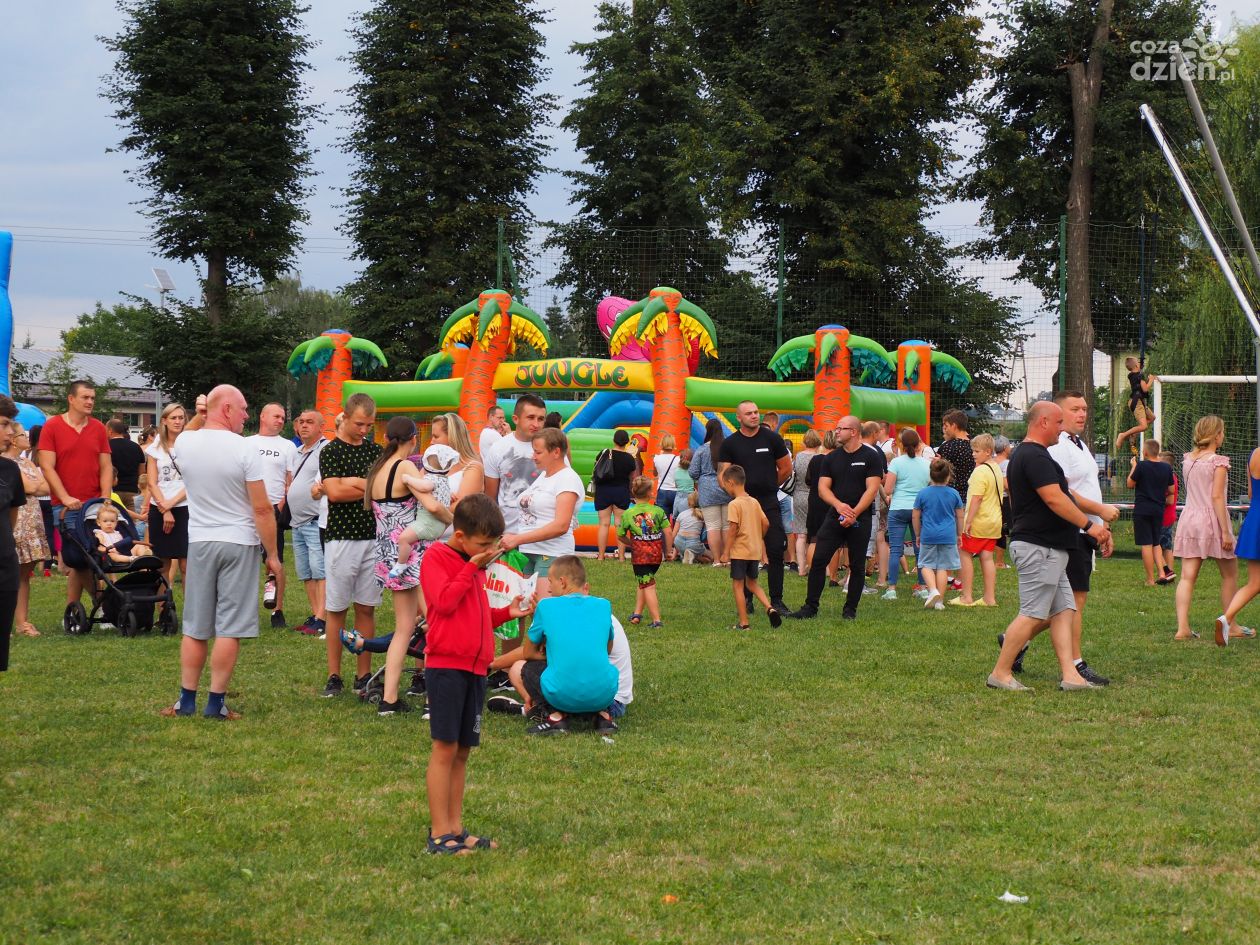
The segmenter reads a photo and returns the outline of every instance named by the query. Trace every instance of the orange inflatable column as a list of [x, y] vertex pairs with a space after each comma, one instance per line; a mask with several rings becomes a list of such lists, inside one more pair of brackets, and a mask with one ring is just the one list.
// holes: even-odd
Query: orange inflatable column
[[[826, 326], [818, 330], [815, 337], [814, 418], [814, 428], [821, 434], [834, 429], [839, 420], [851, 413], [849, 330], [838, 326]], [[833, 352], [829, 353], [827, 364], [820, 364], [824, 341], [828, 336], [835, 337], [836, 344]]]
[[653, 289], [650, 297], [661, 297], [666, 305], [666, 327], [655, 340], [652, 353], [653, 393], [653, 411], [648, 444], [643, 456], [644, 474], [655, 479], [654, 457], [660, 452], [661, 442], [666, 434], [674, 436], [676, 453], [680, 453], [690, 444], [691, 413], [686, 406], [686, 379], [690, 374], [687, 345], [683, 337], [677, 308], [682, 298], [680, 293]]
[[[924, 396], [925, 422], [915, 427], [923, 443], [928, 445], [931, 432], [931, 411], [930, 407], [931, 385], [931, 347], [928, 343], [917, 340], [901, 342], [897, 350], [897, 389], [918, 391]], [[917, 353], [919, 360], [917, 379], [912, 385], [905, 380], [905, 362], [911, 352]]]

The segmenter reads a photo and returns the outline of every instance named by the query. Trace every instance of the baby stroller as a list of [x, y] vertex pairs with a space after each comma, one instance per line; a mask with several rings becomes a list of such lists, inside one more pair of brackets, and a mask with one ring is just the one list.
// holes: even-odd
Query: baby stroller
[[[98, 550], [98, 542], [94, 534], [97, 514], [107, 499], [90, 499], [76, 512], [67, 511], [61, 525], [62, 555], [67, 567], [90, 571], [94, 577], [92, 584], [92, 607], [90, 611], [77, 601], [67, 605], [63, 618], [63, 629], [70, 635], [89, 634], [94, 624], [114, 624], [123, 636], [134, 636], [152, 630], [155, 605], [162, 604], [157, 623], [162, 635], [174, 634], [179, 630], [172, 591], [161, 570], [162, 560], [153, 556], [140, 557], [130, 562], [115, 562]], [[127, 510], [114, 503], [119, 514], [118, 531], [133, 542], [137, 540], [137, 530]]]
[[[356, 655], [363, 652], [382, 653], [387, 652], [394, 633], [371, 639], [365, 639], [349, 631], [358, 644], [351, 644], [343, 635], [342, 644], [350, 652]], [[383, 701], [385, 665], [382, 665], [370, 675], [360, 694], [360, 698], [373, 705], [378, 705]], [[409, 658], [424, 659], [427, 624], [422, 614], [418, 619], [409, 641], [406, 653]]]

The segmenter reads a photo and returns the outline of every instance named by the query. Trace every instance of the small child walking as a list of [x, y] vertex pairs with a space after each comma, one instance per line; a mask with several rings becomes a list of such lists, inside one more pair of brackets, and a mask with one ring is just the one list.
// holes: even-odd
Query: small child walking
[[1172, 467], [1159, 460], [1161, 449], [1160, 443], [1153, 439], [1147, 439], [1143, 445], [1143, 460], [1133, 459], [1126, 484], [1134, 490], [1133, 525], [1134, 540], [1141, 553], [1145, 574], [1145, 583], [1148, 587], [1168, 583], [1162, 571], [1163, 560], [1160, 543], [1165, 511], [1174, 494], [1174, 479]]
[[650, 629], [663, 627], [656, 585], [656, 575], [662, 563], [671, 552], [671, 539], [668, 519], [663, 509], [653, 501], [654, 487], [652, 480], [640, 475], [631, 482], [631, 494], [635, 501], [623, 514], [617, 530], [618, 541], [630, 548], [632, 566], [637, 582], [635, 609], [628, 620], [632, 624], [640, 624], [645, 608], [651, 617]]
[[[1131, 391], [1128, 406], [1134, 417], [1135, 425], [1118, 436], [1115, 443], [1117, 451], [1121, 449], [1127, 440], [1146, 431], [1154, 420], [1154, 415], [1148, 403], [1149, 392], [1154, 382], [1160, 379], [1152, 373], [1143, 378], [1139, 359], [1132, 357], [1127, 357], [1126, 364]], [[1135, 456], [1138, 450], [1131, 446], [1131, 450]]]
[[1160, 461], [1169, 465], [1173, 470], [1173, 491], [1165, 506], [1160, 537], [1160, 547], [1162, 554], [1162, 576], [1155, 582], [1163, 586], [1176, 581], [1176, 573], [1174, 569], [1173, 540], [1173, 532], [1177, 517], [1177, 505], [1179, 494], [1179, 485], [1172, 451], [1160, 450]]
[[932, 460], [929, 474], [931, 483], [917, 494], [913, 507], [912, 524], [920, 546], [918, 564], [929, 592], [924, 604], [927, 609], [944, 610], [943, 594], [949, 582], [948, 573], [961, 567], [957, 543], [962, 526], [963, 502], [958, 492], [948, 484], [952, 473], [952, 466], [948, 461], [938, 457]]
[[759, 503], [745, 492], [746, 474], [742, 466], [732, 463], [720, 476], [721, 485], [732, 498], [727, 509], [729, 523], [727, 536], [730, 573], [738, 620], [733, 629], [746, 631], [750, 629], [748, 614], [747, 596], [751, 595], [763, 604], [772, 627], [780, 627], [783, 617], [772, 605], [757, 581], [760, 562], [765, 552], [764, 535], [770, 523]]

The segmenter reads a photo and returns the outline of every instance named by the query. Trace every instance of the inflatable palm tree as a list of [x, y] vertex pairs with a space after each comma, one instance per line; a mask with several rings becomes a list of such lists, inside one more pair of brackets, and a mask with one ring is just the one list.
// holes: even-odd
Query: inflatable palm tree
[[376, 367], [387, 367], [385, 355], [375, 343], [362, 338], [356, 338], [342, 329], [329, 329], [317, 337], [303, 342], [294, 349], [287, 363], [287, 370], [295, 377], [317, 372], [316, 408], [324, 419], [324, 436], [331, 439], [335, 433], [335, 417], [341, 412], [344, 401], [342, 389], [345, 381], [350, 380], [356, 370], [361, 373]]
[[678, 290], [668, 287], [656, 287], [645, 297], [624, 310], [613, 325], [609, 338], [610, 353], [615, 357], [632, 338], [644, 344], [652, 343], [652, 367], [654, 386], [654, 406], [647, 454], [644, 459], [646, 469], [652, 469], [652, 458], [659, 450], [661, 441], [666, 434], [672, 435], [680, 450], [690, 442], [690, 413], [686, 406], [686, 380], [689, 375], [688, 354], [693, 340], [708, 355], [717, 358], [716, 330], [708, 315], [699, 307], [686, 300]]
[[[907, 340], [898, 345], [896, 360], [896, 381], [898, 390], [914, 390], [923, 393], [925, 415], [930, 421], [931, 385], [933, 381], [943, 383], [959, 394], [969, 389], [972, 379], [966, 368], [956, 359], [933, 348], [929, 343], [918, 340]], [[931, 432], [927, 424], [917, 428], [922, 439], [927, 442]]]
[[851, 377], [854, 367], [858, 370], [859, 383], [886, 384], [894, 379], [896, 362], [889, 352], [873, 340], [850, 334], [847, 329], [836, 325], [820, 327], [814, 334], [790, 339], [777, 350], [767, 366], [782, 381], [795, 370], [801, 370], [813, 356], [815, 377], [813, 426], [820, 430], [831, 430], [841, 418], [851, 413]]
[[[545, 324], [537, 314], [512, 298], [503, 289], [490, 289], [480, 294], [477, 300], [465, 304], [450, 315], [440, 331], [438, 342], [442, 352], [449, 352], [454, 345], [466, 342], [468, 351], [464, 369], [459, 414], [471, 430], [479, 430], [484, 424], [489, 408], [498, 402], [493, 384], [497, 367], [515, 352], [518, 341], [524, 341], [545, 355], [550, 345], [550, 338]], [[435, 372], [447, 362], [440, 357], [426, 366], [426, 377], [430, 368]]]

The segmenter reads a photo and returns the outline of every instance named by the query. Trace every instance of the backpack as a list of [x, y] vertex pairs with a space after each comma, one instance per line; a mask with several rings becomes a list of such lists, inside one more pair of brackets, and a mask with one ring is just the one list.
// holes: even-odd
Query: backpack
[[598, 455], [593, 472], [593, 481], [597, 484], [603, 484], [612, 481], [615, 469], [611, 449], [606, 449]]

